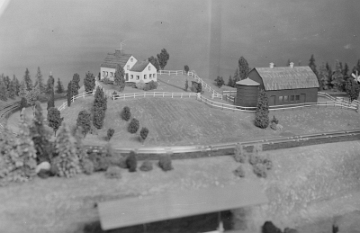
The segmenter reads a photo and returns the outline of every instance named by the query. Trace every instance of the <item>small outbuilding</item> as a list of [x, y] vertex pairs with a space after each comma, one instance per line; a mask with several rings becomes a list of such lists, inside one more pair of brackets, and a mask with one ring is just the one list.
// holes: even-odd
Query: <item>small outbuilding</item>
[[258, 97], [260, 83], [254, 81], [249, 78], [247, 78], [236, 82], [237, 94], [235, 100], [235, 105], [246, 107], [252, 107], [257, 105], [257, 101]]
[[[289, 67], [274, 67], [274, 63], [270, 63], [270, 67], [254, 68], [248, 73], [248, 78], [259, 84], [259, 89], [265, 90], [269, 101], [269, 106], [309, 103], [317, 102], [317, 98], [319, 83], [317, 77], [309, 66], [301, 66], [295, 67], [292, 62]], [[258, 91], [258, 89], [245, 84], [250, 82], [246, 80], [243, 85], [239, 84], [237, 96], [247, 96], [242, 98], [244, 101], [238, 103], [243, 103], [247, 98], [252, 100]], [[245, 101], [248, 103], [254, 103], [254, 101]], [[242, 92], [245, 88], [245, 93], [243, 94], [238, 92]]]

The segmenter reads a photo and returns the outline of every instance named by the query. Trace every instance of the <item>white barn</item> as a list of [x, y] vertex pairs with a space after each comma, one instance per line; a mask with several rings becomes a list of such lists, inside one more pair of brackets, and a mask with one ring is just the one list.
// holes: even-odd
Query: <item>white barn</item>
[[114, 80], [117, 65], [119, 65], [124, 69], [125, 75], [124, 77], [126, 82], [131, 82], [136, 83], [142, 80], [146, 83], [153, 81], [157, 82], [157, 71], [155, 67], [151, 63], [147, 61], [138, 61], [135, 57], [130, 54], [126, 54], [121, 50], [115, 50], [115, 53], [108, 53], [104, 61], [101, 65], [100, 72], [100, 79], [106, 78], [112, 81]]

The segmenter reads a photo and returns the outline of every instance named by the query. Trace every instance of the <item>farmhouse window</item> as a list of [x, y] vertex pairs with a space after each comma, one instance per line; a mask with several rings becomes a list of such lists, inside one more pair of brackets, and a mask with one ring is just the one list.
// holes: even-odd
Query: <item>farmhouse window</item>
[[288, 96], [284, 96], [284, 102], [288, 101]]
[[138, 76], [137, 74], [137, 80], [141, 79], [140, 78], [139, 74]]
[[148, 66], [148, 70], [151, 70], [151, 66]]
[[300, 96], [298, 95], [296, 95], [296, 99], [297, 101], [300, 100]]
[[133, 79], [133, 75], [131, 75], [131, 79]]
[[279, 96], [279, 101], [282, 102], [283, 100], [283, 96]]
[[107, 72], [103, 71], [103, 77], [106, 77], [106, 73]]
[[113, 77], [114, 75], [114, 73], [112, 72], [110, 72], [110, 77]]
[[144, 76], [144, 79], [146, 79], [146, 73]]
[[290, 101], [294, 101], [294, 95], [291, 95]]

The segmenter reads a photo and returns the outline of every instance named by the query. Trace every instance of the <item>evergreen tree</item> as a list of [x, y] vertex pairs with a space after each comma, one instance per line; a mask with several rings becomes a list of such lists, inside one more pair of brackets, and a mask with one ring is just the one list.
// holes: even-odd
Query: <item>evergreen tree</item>
[[312, 70], [316, 76], [318, 80], [319, 86], [319, 90], [322, 90], [323, 89], [322, 84], [321, 78], [320, 78], [316, 67], [314, 55], [312, 54], [310, 59], [309, 62], [309, 66]]
[[53, 90], [49, 93], [50, 95], [48, 102], [47, 109], [52, 108], [50, 107], [55, 107], [55, 101], [54, 90]]
[[62, 94], [64, 91], [64, 87], [59, 77], [58, 79], [56, 89], [56, 93]]
[[36, 101], [38, 100], [40, 94], [38, 89], [36, 88], [34, 89], [33, 89], [27, 92], [25, 97], [27, 101], [27, 104], [30, 106], [34, 106]]
[[30, 75], [28, 68], [26, 68], [24, 79], [26, 84], [26, 90], [29, 91], [33, 89], [33, 85]]
[[165, 48], [162, 49], [160, 54], [157, 54], [157, 61], [158, 59], [160, 69], [163, 70], [167, 64], [168, 61], [170, 56], [169, 55]]
[[234, 74], [233, 79], [234, 87], [235, 85], [235, 83], [241, 80], [240, 78], [239, 69], [236, 69]]
[[57, 108], [53, 107], [52, 107], [48, 109], [47, 117], [47, 121], [50, 128], [51, 127], [54, 131], [55, 137], [56, 135], [56, 133], [60, 126], [62, 122], [61, 114], [59, 110]]
[[19, 95], [20, 91], [20, 83], [18, 79], [17, 79], [15, 75], [13, 75], [13, 80], [11, 80], [15, 83], [16, 91], [16, 95], [19, 96], [20, 94]]
[[75, 73], [73, 76], [72, 83], [72, 92], [73, 96], [74, 96], [78, 95], [78, 91], [80, 88], [80, 78], [79, 74]]
[[28, 107], [26, 98], [25, 97], [21, 97], [20, 106], [20, 108], [27, 108]]
[[37, 71], [36, 78], [36, 82], [34, 86], [38, 85], [39, 90], [40, 88], [40, 93], [44, 93], [45, 91], [45, 86], [43, 82], [43, 79], [40, 68], [39, 66]]
[[85, 77], [84, 82], [85, 92], [92, 92], [94, 90], [95, 86], [95, 78], [93, 74], [89, 72], [88, 72]]
[[344, 83], [344, 79], [341, 68], [340, 62], [337, 60], [335, 64], [335, 69], [332, 75], [332, 79], [331, 83], [335, 89], [339, 91], [343, 91]]
[[93, 124], [97, 129], [101, 129], [103, 125], [103, 123], [105, 116], [105, 112], [107, 108], [107, 100], [102, 89], [99, 87], [97, 87], [95, 94], [93, 106]]
[[0, 100], [5, 101], [7, 101], [8, 97], [8, 93], [6, 85], [4, 81], [3, 82], [3, 78], [0, 78]]
[[333, 88], [333, 84], [331, 83], [332, 81], [332, 69], [330, 65], [326, 62], [327, 77], [329, 84], [329, 89], [332, 89]]
[[76, 125], [81, 127], [82, 128], [82, 132], [81, 132], [85, 137], [90, 130], [91, 128], [91, 114], [85, 110], [83, 110], [79, 112]]
[[120, 91], [123, 91], [125, 87], [125, 79], [124, 77], [125, 73], [123, 68], [118, 64], [117, 67], [115, 74], [114, 83], [115, 86], [119, 86]]
[[146, 127], [142, 127], [142, 129], [140, 131], [140, 137], [143, 143], [144, 143], [144, 142], [146, 139], [149, 133], [149, 131]]
[[3, 81], [5, 85], [7, 91], [9, 92], [10, 88], [10, 82], [11, 82], [8, 76], [3, 76]]
[[184, 71], [185, 71], [187, 75], [189, 71], [189, 66], [187, 65], [184, 66]]
[[223, 77], [219, 76], [215, 79], [216, 86], [217, 85], [220, 89], [221, 87], [222, 86], [223, 86], [225, 82], [224, 83]]
[[128, 132], [132, 134], [134, 134], [138, 131], [140, 123], [139, 125], [139, 121], [135, 118], [133, 118], [130, 123], [128, 127]]
[[21, 85], [20, 83], [19, 93], [19, 97], [26, 97], [27, 93], [26, 87], [26, 83], [25, 80], [22, 80]]
[[122, 111], [121, 114], [121, 118], [126, 121], [128, 121], [131, 117], [131, 112], [129, 107], [127, 106], [125, 106]]
[[326, 67], [325, 63], [321, 63], [323, 64], [321, 65], [319, 71], [319, 75], [318, 73], [323, 89], [326, 90], [331, 88], [330, 84], [331, 85], [328, 75], [328, 71]]
[[344, 80], [347, 80], [348, 76], [349, 78], [348, 71], [349, 73], [349, 68], [347, 62], [346, 64], [345, 62], [344, 67], [342, 71], [342, 75], [343, 73]]
[[71, 134], [69, 129], [67, 125], [63, 122], [59, 130], [58, 135], [56, 139], [56, 151], [58, 155], [54, 160], [54, 164], [57, 169], [59, 177], [65, 177], [69, 178], [81, 172], [79, 160], [77, 154], [76, 146], [74, 141], [76, 141]]
[[154, 65], [158, 72], [160, 68], [159, 64], [158, 59], [153, 56], [152, 55], [149, 59], [148, 57], [148, 61], [153, 65]]
[[261, 90], [259, 94], [256, 112], [255, 115], [255, 126], [256, 126], [263, 129], [267, 128], [269, 124], [269, 112], [268, 99], [266, 94], [264, 90]]
[[348, 78], [345, 83], [345, 90], [349, 97], [351, 103], [354, 100], [358, 99], [360, 90], [360, 85], [354, 79], [350, 78]]
[[47, 81], [46, 87], [46, 91], [45, 89], [46, 94], [50, 94], [53, 90], [54, 89], [54, 85], [55, 81], [52, 75], [50, 75]]
[[185, 91], [189, 90], [188, 89], [188, 80], [186, 80], [185, 83]]
[[228, 81], [227, 86], [234, 87], [235, 85], [232, 77], [231, 76], [230, 74]]
[[9, 98], [14, 99], [16, 98], [16, 83], [14, 79], [13, 80], [12, 79], [10, 83], [9, 94]]
[[249, 65], [246, 59], [242, 56], [241, 56], [238, 62], [239, 72], [240, 80], [242, 80], [246, 78], [249, 72]]
[[71, 106], [72, 98], [73, 97], [72, 94], [72, 82], [71, 80], [68, 84], [67, 91], [67, 102], [69, 108]]

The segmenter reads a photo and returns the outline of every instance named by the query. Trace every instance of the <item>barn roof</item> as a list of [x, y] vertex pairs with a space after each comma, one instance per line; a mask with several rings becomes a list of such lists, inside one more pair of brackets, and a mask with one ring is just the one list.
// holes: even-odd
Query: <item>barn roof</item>
[[101, 67], [116, 68], [118, 64], [122, 66], [120, 67], [124, 67], [127, 62], [132, 55], [123, 53], [121, 50], [115, 50], [115, 53], [108, 53], [108, 54], [101, 65]]
[[235, 184], [222, 187], [220, 186], [191, 190], [187, 190], [182, 193], [178, 191], [168, 191], [155, 196], [146, 196], [139, 198], [126, 198], [118, 200], [98, 203], [98, 208], [102, 230], [108, 230], [118, 228], [165, 220], [221, 211], [254, 205], [265, 204], [268, 200], [264, 192], [260, 182], [248, 181], [244, 181]]
[[258, 82], [254, 81], [249, 78], [248, 78], [241, 80], [235, 83], [238, 85], [253, 86], [259, 86], [260, 84]]
[[130, 71], [139, 72], [141, 72], [146, 68], [149, 63], [149, 61], [145, 60], [143, 61], [137, 61], [131, 69]]
[[267, 67], [263, 68], [254, 68], [258, 73], [261, 77], [263, 81], [265, 90], [278, 90], [289, 89], [312, 88], [318, 88], [319, 86], [318, 80], [315, 74], [309, 66], [301, 66], [297, 67], [277, 67], [271, 68]]

